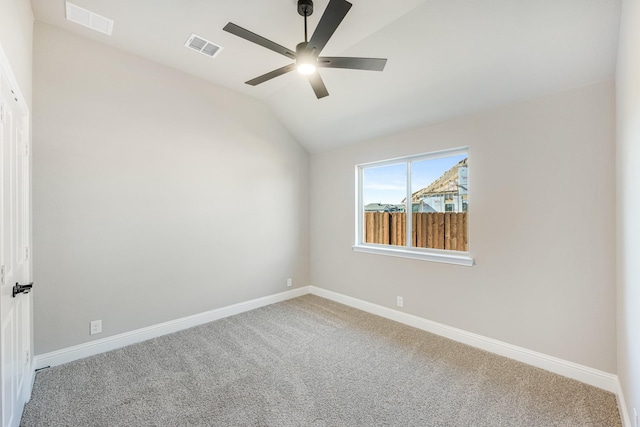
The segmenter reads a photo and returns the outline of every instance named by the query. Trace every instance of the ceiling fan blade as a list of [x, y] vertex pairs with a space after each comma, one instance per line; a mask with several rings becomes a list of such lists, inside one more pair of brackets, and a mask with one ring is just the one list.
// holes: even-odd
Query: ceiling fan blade
[[329, 95], [329, 94], [319, 73], [316, 72], [307, 76], [310, 83], [318, 99], [322, 98]]
[[318, 67], [331, 68], [340, 68], [364, 70], [377, 71], [383, 71], [388, 59], [376, 58], [341, 57], [320, 57], [316, 59]]
[[318, 56], [329, 40], [350, 9], [352, 4], [344, 0], [330, 0], [330, 1], [315, 30], [305, 50], [313, 52], [314, 56]]
[[222, 29], [230, 33], [261, 46], [292, 59], [296, 59], [296, 54], [295, 52], [267, 39], [230, 22]]
[[262, 83], [279, 76], [289, 72], [296, 68], [296, 64], [290, 64], [255, 78], [244, 83], [254, 86]]

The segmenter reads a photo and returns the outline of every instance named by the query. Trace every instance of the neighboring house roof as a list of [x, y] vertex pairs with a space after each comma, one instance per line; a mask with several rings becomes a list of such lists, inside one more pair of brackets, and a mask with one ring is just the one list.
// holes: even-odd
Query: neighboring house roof
[[396, 205], [392, 204], [368, 203], [364, 208], [365, 212], [397, 212], [404, 211], [404, 205], [400, 204]]
[[458, 191], [458, 169], [462, 166], [467, 166], [468, 158], [465, 158], [448, 170], [428, 186], [417, 191], [412, 194], [412, 202], [418, 202], [427, 195], [454, 193]]

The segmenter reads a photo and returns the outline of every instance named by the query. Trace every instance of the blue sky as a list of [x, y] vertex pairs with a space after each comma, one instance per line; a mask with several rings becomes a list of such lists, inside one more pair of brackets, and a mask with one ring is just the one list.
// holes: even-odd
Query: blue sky
[[[364, 180], [363, 191], [363, 199], [365, 205], [369, 203], [396, 204], [400, 204], [406, 196], [406, 167], [405, 163], [396, 164], [378, 167], [368, 168], [363, 171]], [[427, 186], [438, 178], [445, 172], [460, 161], [468, 156], [464, 154], [441, 158], [416, 162], [412, 162], [412, 193]]]

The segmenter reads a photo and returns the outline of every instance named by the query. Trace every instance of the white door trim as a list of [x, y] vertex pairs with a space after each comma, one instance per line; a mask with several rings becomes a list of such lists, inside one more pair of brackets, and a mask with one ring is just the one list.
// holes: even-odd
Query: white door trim
[[[1, 43], [0, 44], [0, 69], [8, 80], [14, 91], [20, 107], [22, 113], [27, 115], [28, 122], [30, 123], [30, 113], [26, 99], [23, 95], [21, 90], [11, 68], [9, 60]], [[30, 141], [30, 128], [28, 137]]]
[[[31, 158], [30, 154], [31, 140], [31, 117], [28, 105], [15, 77], [8, 57], [0, 42], [0, 72], [9, 86], [16, 108], [15, 112], [19, 114], [22, 125], [19, 131], [24, 145], [18, 147], [25, 150], [22, 155], [27, 156], [26, 162], [28, 170], [23, 182], [21, 182], [25, 187], [28, 203], [24, 206], [28, 209], [24, 213], [26, 225], [24, 236], [26, 240], [20, 250], [24, 249], [22, 264], [25, 274], [20, 280], [26, 279], [30, 281], [32, 272], [31, 258], [30, 254], [32, 245], [31, 230]], [[21, 300], [16, 303], [15, 309], [19, 309], [15, 315], [22, 316], [21, 325], [26, 321], [26, 327], [22, 332], [27, 333], [19, 339], [25, 339], [19, 348], [27, 352], [21, 355], [15, 360], [24, 361], [24, 365], [20, 364], [20, 369], [24, 369], [19, 396], [16, 396], [22, 404], [30, 399], [34, 380], [33, 336], [32, 319], [32, 294], [20, 295]], [[20, 414], [11, 422], [17, 426], [20, 422]], [[0, 414], [2, 414], [2, 408], [0, 408]]]

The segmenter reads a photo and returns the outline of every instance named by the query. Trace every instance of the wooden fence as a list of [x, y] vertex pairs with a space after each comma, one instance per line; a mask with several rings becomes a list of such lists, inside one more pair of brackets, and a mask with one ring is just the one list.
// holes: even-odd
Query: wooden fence
[[[468, 234], [467, 213], [458, 213], [449, 212], [445, 213], [412, 213], [413, 228], [412, 237], [412, 245], [416, 247], [442, 249], [462, 251], [468, 251]], [[365, 225], [364, 242], [373, 243], [406, 246], [406, 217], [404, 212], [365, 212]]]

